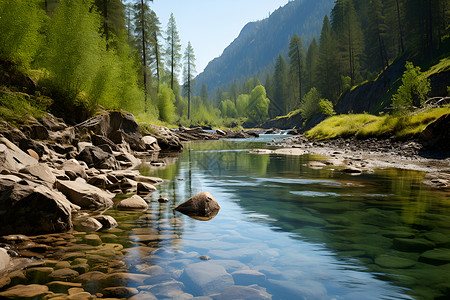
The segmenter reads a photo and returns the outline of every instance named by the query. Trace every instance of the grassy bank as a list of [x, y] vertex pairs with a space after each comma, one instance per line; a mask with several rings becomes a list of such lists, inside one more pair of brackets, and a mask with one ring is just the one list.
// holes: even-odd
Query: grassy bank
[[362, 138], [395, 136], [398, 138], [404, 139], [418, 135], [431, 123], [443, 115], [450, 113], [450, 106], [445, 107], [429, 109], [421, 112], [404, 116], [396, 116], [388, 115], [378, 116], [367, 114], [346, 114], [334, 116], [327, 119], [305, 133], [306, 137], [317, 140], [330, 139], [338, 137], [345, 137], [356, 136]]

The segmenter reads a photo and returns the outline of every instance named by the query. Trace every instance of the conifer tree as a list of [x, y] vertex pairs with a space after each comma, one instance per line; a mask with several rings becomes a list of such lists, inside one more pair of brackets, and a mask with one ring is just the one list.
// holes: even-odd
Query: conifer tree
[[145, 96], [144, 107], [144, 111], [147, 112], [148, 88], [148, 78], [147, 74], [148, 64], [148, 49], [150, 42], [149, 42], [151, 35], [151, 30], [150, 26], [151, 22], [151, 18], [150, 9], [147, 3], [147, 0], [137, 0], [134, 6], [134, 24], [135, 38], [139, 52], [141, 57], [143, 77], [143, 83]]
[[292, 81], [294, 87], [294, 95], [299, 95], [295, 97], [296, 99], [293, 104], [289, 105], [290, 107], [286, 108], [286, 111], [291, 108], [297, 107], [300, 103], [302, 98], [302, 85], [304, 69], [304, 61], [303, 44], [301, 39], [298, 35], [294, 34], [294, 35], [290, 41], [289, 46], [289, 51], [288, 53], [290, 65], [289, 69], [290, 77]]
[[194, 50], [190, 42], [188, 42], [188, 46], [186, 48], [184, 55], [184, 90], [187, 95], [188, 99], [188, 120], [190, 120], [191, 116], [191, 104], [192, 84], [195, 77], [196, 70], [195, 69], [196, 67], [195, 62], [196, 58], [195, 57]]
[[201, 89], [200, 93], [200, 97], [204, 106], [206, 107], [209, 106], [208, 92], [207, 87], [205, 83], [203, 83]]
[[156, 14], [152, 9], [150, 15], [151, 19], [150, 28], [151, 35], [150, 40], [150, 67], [153, 68], [157, 81], [157, 93], [159, 93], [159, 89], [161, 78], [161, 73], [163, 61], [161, 54], [161, 41], [162, 37], [160, 25], [161, 25], [159, 19]]
[[372, 0], [370, 3], [370, 9], [371, 13], [369, 14], [368, 35], [368, 56], [372, 58], [368, 64], [372, 70], [377, 70], [387, 68], [389, 63], [385, 40], [386, 40], [387, 28], [383, 9], [383, 5], [382, 0]]
[[307, 81], [306, 80], [307, 86], [304, 90], [309, 90], [313, 87], [317, 87], [317, 67], [319, 56], [319, 47], [315, 38], [314, 37], [308, 48], [306, 56], [305, 65]]
[[319, 91], [329, 99], [336, 99], [337, 95], [338, 85], [337, 62], [335, 46], [335, 43], [333, 39], [330, 21], [327, 15], [324, 17], [323, 24], [320, 39], [319, 54], [317, 70], [320, 75], [318, 79], [318, 87]]
[[279, 115], [286, 114], [288, 111], [288, 71], [287, 64], [283, 56], [279, 55], [275, 65], [275, 69], [273, 81], [273, 101], [270, 102], [269, 113], [270, 117], [274, 117]]
[[97, 9], [102, 17], [102, 33], [107, 43], [107, 49], [113, 44], [116, 50], [119, 44], [118, 39], [122, 39], [125, 32], [125, 6], [121, 0], [95, 0], [94, 4], [96, 5]]
[[174, 15], [171, 13], [169, 21], [167, 26], [166, 35], [166, 63], [168, 68], [169, 68], [168, 72], [170, 77], [170, 86], [173, 91], [174, 88], [174, 83], [176, 79], [180, 65], [181, 55], [181, 44], [179, 34], [178, 32]]

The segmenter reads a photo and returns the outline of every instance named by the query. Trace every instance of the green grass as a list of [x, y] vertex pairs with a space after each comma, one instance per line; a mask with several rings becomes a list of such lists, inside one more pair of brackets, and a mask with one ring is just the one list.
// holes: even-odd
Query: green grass
[[382, 116], [378, 116], [367, 114], [353, 114], [333, 116], [325, 120], [304, 134], [309, 138], [319, 140], [330, 139], [338, 137], [345, 137], [356, 136], [362, 138], [395, 136], [402, 139], [416, 136], [422, 132], [428, 125], [443, 115], [450, 113], [450, 106], [431, 109], [415, 114], [404, 116], [394, 116], [388, 115]]

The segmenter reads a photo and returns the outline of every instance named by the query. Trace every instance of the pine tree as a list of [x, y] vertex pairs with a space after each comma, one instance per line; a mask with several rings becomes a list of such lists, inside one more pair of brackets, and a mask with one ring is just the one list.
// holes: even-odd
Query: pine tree
[[188, 42], [188, 46], [186, 48], [184, 55], [184, 90], [187, 95], [188, 99], [188, 120], [192, 119], [191, 118], [191, 104], [192, 84], [195, 77], [196, 70], [195, 69], [196, 67], [195, 62], [196, 58], [195, 57], [194, 50], [190, 42]]
[[121, 0], [95, 0], [94, 4], [96, 5], [97, 9], [102, 17], [102, 31], [103, 35], [106, 40], [107, 44], [107, 50], [112, 44], [116, 50], [117, 49], [119, 42], [118, 40], [122, 39], [124, 35], [125, 31], [125, 6]]
[[206, 107], [210, 106], [209, 105], [208, 92], [207, 87], [205, 83], [203, 83], [201, 89], [200, 93], [200, 97], [202, 100], [203, 105]]
[[133, 7], [134, 9], [134, 24], [135, 38], [139, 52], [141, 57], [143, 77], [143, 83], [145, 96], [144, 107], [144, 111], [147, 112], [148, 88], [148, 79], [147, 75], [148, 63], [148, 49], [150, 42], [151, 34], [151, 30], [150, 26], [151, 22], [151, 18], [150, 9], [147, 3], [147, 0], [138, 0]]
[[288, 73], [287, 64], [283, 56], [279, 55], [275, 65], [275, 69], [273, 81], [273, 101], [270, 102], [269, 113], [270, 117], [273, 117], [286, 114], [288, 111]]
[[150, 67], [153, 68], [157, 81], [157, 93], [159, 93], [159, 89], [161, 78], [161, 71], [163, 62], [161, 54], [161, 46], [160, 42], [162, 37], [159, 19], [156, 14], [152, 9], [150, 15], [151, 19], [150, 28], [151, 35], [150, 40], [150, 58], [151, 62]]
[[314, 37], [308, 48], [305, 63], [306, 75], [307, 79], [306, 83], [307, 83], [305, 90], [309, 90], [313, 87], [317, 87], [317, 68], [319, 56], [319, 47], [315, 38]]
[[369, 63], [369, 67], [373, 70], [382, 70], [388, 67], [389, 61], [385, 40], [386, 42], [387, 27], [384, 14], [382, 0], [372, 0], [370, 3], [370, 8], [371, 14], [369, 14], [369, 23], [367, 28], [368, 34], [367, 33], [368, 39], [368, 56], [372, 58]]
[[295, 98], [298, 100], [288, 106], [291, 106], [285, 109], [287, 111], [292, 108], [296, 107], [300, 104], [302, 97], [302, 85], [304, 69], [304, 61], [303, 44], [301, 39], [298, 35], [294, 34], [294, 35], [290, 41], [289, 46], [289, 51], [288, 53], [290, 65], [289, 69], [290, 77], [292, 81], [294, 87], [294, 95], [299, 95]]
[[176, 79], [180, 65], [181, 55], [180, 50], [181, 52], [181, 44], [176, 24], [175, 18], [173, 14], [171, 14], [167, 27], [166, 34], [166, 62], [169, 69], [168, 73], [170, 77], [170, 86], [173, 91], [174, 87], [174, 83]]

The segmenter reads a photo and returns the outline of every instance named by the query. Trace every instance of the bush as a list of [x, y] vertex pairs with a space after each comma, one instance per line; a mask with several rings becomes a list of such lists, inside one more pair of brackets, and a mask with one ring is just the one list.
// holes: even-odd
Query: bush
[[402, 77], [402, 84], [399, 88], [397, 92], [393, 97], [393, 103], [392, 105], [396, 112], [410, 111], [415, 107], [421, 107], [426, 99], [428, 94], [430, 90], [430, 81], [420, 72], [420, 67], [416, 67], [410, 62], [406, 62], [406, 70]]
[[249, 119], [253, 122], [260, 123], [266, 120], [267, 118], [270, 101], [267, 97], [265, 88], [261, 85], [257, 85], [252, 91], [250, 95], [248, 107], [247, 112]]
[[160, 120], [170, 123], [174, 120], [175, 114], [175, 108], [174, 104], [175, 100], [175, 96], [173, 92], [170, 88], [163, 85], [161, 85], [160, 88], [157, 98], [157, 105], [158, 107]]
[[301, 102], [300, 108], [300, 112], [303, 119], [307, 120], [311, 118], [314, 114], [320, 113], [321, 109], [319, 105], [320, 98], [320, 94], [316, 88], [312, 88], [303, 98]]
[[333, 106], [332, 102], [326, 99], [320, 99], [319, 104], [320, 109], [321, 113], [327, 116], [331, 116], [336, 115], [336, 113], [333, 107]]

